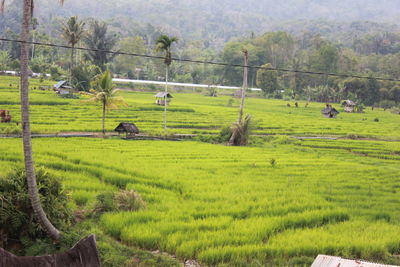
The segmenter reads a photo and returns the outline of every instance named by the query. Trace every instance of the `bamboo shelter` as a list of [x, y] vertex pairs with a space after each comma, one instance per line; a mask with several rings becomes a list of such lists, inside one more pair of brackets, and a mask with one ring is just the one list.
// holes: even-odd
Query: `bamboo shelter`
[[354, 110], [356, 106], [356, 105], [353, 101], [349, 100], [346, 100], [342, 102], [342, 106], [344, 107], [344, 111], [350, 113], [354, 112]]
[[169, 105], [170, 102], [173, 97], [170, 93], [166, 92], [160, 92], [155, 95], [156, 99], [156, 104], [158, 105], [165, 106], [165, 100], [167, 105]]

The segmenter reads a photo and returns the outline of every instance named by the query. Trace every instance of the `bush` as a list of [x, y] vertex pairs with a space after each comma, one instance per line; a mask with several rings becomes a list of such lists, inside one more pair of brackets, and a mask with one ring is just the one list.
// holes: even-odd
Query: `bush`
[[248, 144], [250, 133], [252, 129], [252, 119], [251, 115], [246, 115], [244, 119], [242, 119], [242, 121], [238, 123], [238, 122], [234, 123], [231, 128], [231, 134], [229, 142], [230, 142], [230, 145], [239, 146], [244, 146]]
[[389, 100], [383, 100], [378, 103], [379, 107], [386, 109], [389, 109], [395, 106], [396, 105], [395, 101]]
[[[47, 235], [36, 221], [28, 193], [25, 170], [21, 168], [17, 168], [4, 177], [0, 177], [0, 192], [2, 192], [0, 210], [0, 230], [3, 242], [0, 246], [6, 249], [10, 248], [11, 246], [15, 247], [15, 242], [25, 245], [27, 247], [31, 244], [35, 243], [37, 239], [46, 238]], [[53, 177], [43, 168], [38, 168], [36, 175], [39, 193], [43, 208], [48, 218], [59, 230], [65, 229], [72, 223], [72, 213], [69, 209], [67, 204], [69, 199], [67, 194], [64, 190], [59, 180]]]
[[94, 215], [98, 216], [106, 212], [125, 211], [136, 211], [146, 207], [145, 203], [139, 194], [133, 190], [121, 190], [117, 192], [105, 192], [97, 196], [97, 201], [94, 210]]
[[71, 94], [67, 94], [59, 95], [61, 98], [68, 99], [79, 99], [79, 96], [78, 96], [74, 94], [70, 93]]
[[120, 211], [136, 211], [138, 210], [146, 207], [145, 203], [139, 194], [133, 190], [121, 190], [115, 194], [114, 198], [116, 205], [117, 209]]
[[232, 107], [234, 102], [234, 99], [232, 98], [230, 98], [227, 103], [227, 107]]

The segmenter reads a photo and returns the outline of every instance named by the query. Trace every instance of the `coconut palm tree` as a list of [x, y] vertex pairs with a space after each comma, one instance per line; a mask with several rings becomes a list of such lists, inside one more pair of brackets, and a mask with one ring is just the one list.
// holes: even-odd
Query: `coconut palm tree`
[[[160, 35], [156, 41], [156, 50], [160, 52], [164, 52], [165, 53], [165, 57], [164, 62], [166, 66], [166, 73], [165, 82], [166, 80], [165, 87], [165, 93], [167, 94], [168, 92], [168, 79], [169, 67], [172, 62], [171, 48], [173, 43], [178, 41], [178, 38], [174, 37], [170, 37], [166, 35]], [[167, 129], [167, 113], [166, 115], [167, 109], [167, 95], [166, 95], [164, 99], [164, 131], [168, 130]]]
[[[24, 159], [28, 189], [29, 194], [33, 210], [38, 221], [41, 226], [53, 240], [58, 240], [60, 237], [60, 231], [55, 228], [48, 219], [42, 207], [38, 192], [34, 167], [34, 163], [32, 153], [32, 149], [30, 125], [30, 119], [28, 91], [29, 86], [28, 77], [28, 41], [33, 8], [33, 0], [23, 0], [23, 12], [21, 34], [21, 67], [20, 87], [21, 109], [22, 133], [23, 137]], [[4, 11], [5, 0], [0, 0], [0, 11]], [[64, 0], [58, 1], [63, 5]]]
[[72, 69], [75, 64], [74, 51], [75, 53], [75, 46], [80, 40], [83, 36], [85, 32], [85, 24], [83, 21], [79, 21], [77, 16], [73, 16], [68, 19], [68, 21], [63, 25], [62, 30], [62, 35], [65, 40], [71, 45], [71, 60], [70, 67], [71, 71]]
[[123, 98], [115, 95], [118, 89], [114, 89], [115, 87], [112, 82], [112, 77], [110, 71], [105, 71], [103, 74], [99, 75], [97, 79], [94, 82], [94, 90], [91, 91], [92, 97], [84, 102], [100, 102], [102, 105], [102, 131], [105, 135], [105, 120], [106, 112], [110, 110], [114, 109], [120, 106], [127, 106], [127, 104]]

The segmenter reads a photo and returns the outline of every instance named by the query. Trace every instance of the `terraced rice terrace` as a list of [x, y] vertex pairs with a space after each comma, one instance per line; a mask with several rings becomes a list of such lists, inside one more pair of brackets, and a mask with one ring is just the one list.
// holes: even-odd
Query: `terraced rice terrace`
[[[88, 221], [100, 234], [100, 252], [107, 246], [102, 238], [107, 235], [127, 246], [149, 251], [161, 251], [176, 256], [178, 261], [193, 259], [207, 266], [308, 266], [318, 254], [329, 254], [350, 258], [359, 258], [386, 263], [399, 263], [397, 256], [400, 252], [400, 116], [380, 109], [369, 110], [360, 114], [341, 113], [335, 121], [323, 118], [320, 113], [323, 103], [311, 103], [308, 109], [301, 102], [299, 108], [288, 108], [285, 101], [249, 98], [246, 103], [246, 113], [251, 113], [257, 122], [256, 134], [272, 136], [258, 138], [249, 147], [235, 147], [192, 141], [173, 142], [92, 138], [63, 138], [33, 139], [33, 147], [36, 166], [41, 167], [60, 179], [71, 197], [70, 204], [72, 209], [90, 212], [95, 205], [97, 196], [101, 193], [123, 189], [133, 189], [145, 200], [146, 208], [133, 212], [107, 212], [97, 220]], [[34, 132], [42, 133], [101, 131], [100, 106], [84, 104], [78, 99], [61, 99], [51, 92], [32, 90], [32, 127]], [[218, 133], [222, 127], [236, 119], [236, 101], [232, 107], [226, 106], [230, 96], [211, 98], [200, 94], [176, 93], [168, 113], [170, 133], [190, 133], [205, 134]], [[126, 108], [112, 111], [107, 117], [107, 130], [111, 131], [120, 121], [133, 121], [144, 133], [155, 134], [162, 132], [162, 111], [153, 104], [153, 93], [133, 92], [121, 92], [130, 105]], [[16, 165], [22, 165], [22, 144], [19, 138], [2, 138], [0, 142], [0, 175], [4, 175]], [[0, 100], [1, 108], [9, 109], [18, 119], [19, 111], [17, 88], [7, 86], [16, 80], [1, 77]], [[336, 140], [310, 138], [302, 140], [290, 138], [291, 135], [302, 136], [325, 136], [343, 137]], [[0, 130], [8, 133], [10, 125], [1, 125]], [[113, 266], [112, 262], [105, 262], [104, 266]]]

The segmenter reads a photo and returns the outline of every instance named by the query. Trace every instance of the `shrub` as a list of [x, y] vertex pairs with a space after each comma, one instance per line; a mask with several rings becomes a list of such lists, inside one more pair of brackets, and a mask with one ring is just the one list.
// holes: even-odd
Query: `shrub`
[[234, 102], [234, 99], [232, 98], [230, 98], [227, 103], [227, 107], [232, 107]]
[[114, 193], [112, 192], [105, 192], [98, 195], [97, 198], [96, 204], [94, 210], [94, 214], [99, 215], [103, 213], [116, 210], [116, 207], [114, 203]]
[[246, 115], [246, 117], [239, 123], [237, 122], [232, 125], [231, 129], [232, 133], [229, 141], [231, 146], [232, 145], [239, 146], [243, 146], [247, 145], [251, 130], [251, 127], [252, 119], [251, 115]]
[[[0, 210], [0, 231], [3, 236], [2, 241], [5, 242], [1, 246], [7, 249], [13, 244], [9, 240], [17, 241], [17, 243], [22, 243], [27, 246], [39, 239], [47, 236], [35, 219], [28, 192], [26, 178], [25, 170], [21, 168], [17, 168], [4, 177], [0, 177], [0, 192], [2, 192]], [[60, 230], [65, 229], [72, 223], [72, 213], [68, 207], [68, 196], [59, 180], [53, 177], [42, 167], [37, 170], [36, 176], [40, 198], [44, 209], [50, 221]]]
[[136, 211], [138, 210], [146, 207], [145, 203], [139, 194], [133, 190], [121, 190], [115, 194], [114, 198], [117, 209], [121, 211]]
[[145, 203], [139, 194], [133, 190], [121, 190], [117, 192], [105, 192], [97, 196], [97, 201], [95, 205], [94, 212], [95, 216], [98, 216], [106, 212], [117, 211], [136, 211], [146, 207]]
[[271, 166], [274, 167], [276, 166], [277, 162], [275, 158], [272, 158], [270, 161]]
[[384, 110], [389, 109], [395, 106], [396, 105], [395, 101], [389, 100], [383, 100], [378, 103], [379, 107], [386, 109]]

